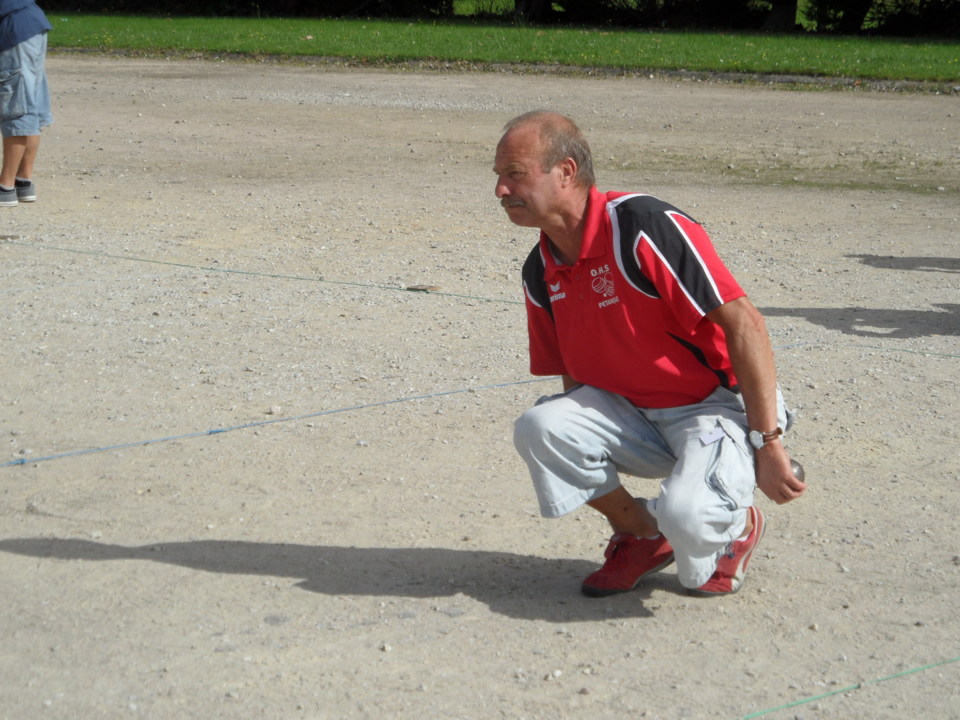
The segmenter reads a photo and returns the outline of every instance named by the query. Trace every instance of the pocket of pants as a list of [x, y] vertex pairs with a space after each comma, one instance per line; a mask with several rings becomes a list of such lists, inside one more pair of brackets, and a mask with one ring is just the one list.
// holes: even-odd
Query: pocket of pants
[[742, 431], [734, 422], [722, 417], [717, 419], [717, 429], [722, 432], [722, 438], [714, 444], [714, 454], [707, 472], [707, 483], [714, 492], [723, 499], [731, 510], [747, 507], [751, 505], [755, 486], [754, 464], [752, 451], [741, 441]]
[[0, 71], [0, 120], [7, 120], [23, 116], [26, 112], [26, 98], [22, 72], [18, 69], [10, 71]]

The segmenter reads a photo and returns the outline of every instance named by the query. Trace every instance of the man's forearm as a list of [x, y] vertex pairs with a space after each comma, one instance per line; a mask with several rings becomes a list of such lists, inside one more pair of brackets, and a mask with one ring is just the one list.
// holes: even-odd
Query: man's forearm
[[713, 310], [707, 317], [723, 328], [732, 366], [738, 381], [745, 406], [750, 429], [769, 431], [777, 427], [777, 383], [774, 356], [763, 316], [745, 297]]
[[[708, 317], [724, 329], [732, 366], [739, 383], [750, 429], [765, 432], [773, 431], [778, 425], [777, 377], [773, 351], [762, 315], [745, 297], [712, 311]], [[772, 441], [756, 452], [756, 483], [768, 497], [778, 503], [789, 502], [802, 494], [806, 486], [793, 475], [787, 452], [779, 439]]]

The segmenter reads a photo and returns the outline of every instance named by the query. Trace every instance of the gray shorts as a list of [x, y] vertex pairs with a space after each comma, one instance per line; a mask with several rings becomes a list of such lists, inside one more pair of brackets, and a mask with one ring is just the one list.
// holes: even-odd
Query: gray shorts
[[[621, 473], [660, 480], [659, 494], [648, 502], [648, 508], [674, 549], [680, 581], [687, 588], [702, 586], [715, 570], [719, 554], [742, 533], [755, 488], [754, 454], [747, 438], [747, 423], [741, 396], [721, 387], [700, 403], [674, 408], [641, 410], [621, 396], [589, 386], [579, 386], [566, 393], [543, 399], [517, 420], [514, 443], [530, 469], [543, 517], [559, 517], [618, 488]], [[792, 421], [778, 391], [780, 425], [786, 429]]]
[[41, 33], [13, 47], [0, 52], [0, 133], [4, 137], [13, 137], [39, 135], [42, 128], [52, 124], [51, 104], [45, 68], [45, 60], [47, 45], [47, 33]]

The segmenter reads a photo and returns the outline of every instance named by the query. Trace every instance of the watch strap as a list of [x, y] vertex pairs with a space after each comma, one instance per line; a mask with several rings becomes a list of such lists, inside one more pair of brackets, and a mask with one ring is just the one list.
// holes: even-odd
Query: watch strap
[[783, 429], [778, 426], [774, 430], [770, 431], [760, 431], [764, 444], [765, 444], [775, 439], [783, 434]]

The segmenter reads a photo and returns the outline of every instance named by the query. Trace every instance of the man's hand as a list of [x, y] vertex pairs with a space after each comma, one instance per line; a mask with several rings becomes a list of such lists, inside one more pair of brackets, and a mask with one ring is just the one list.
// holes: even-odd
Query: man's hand
[[[717, 308], [706, 316], [723, 328], [733, 368], [739, 382], [748, 421], [748, 427], [765, 431], [777, 426], [777, 395], [776, 374], [773, 353], [763, 317], [747, 298], [742, 297]], [[769, 499], [782, 505], [801, 496], [807, 485], [794, 476], [790, 463], [790, 458], [779, 439], [774, 439], [755, 452], [756, 484]]]
[[756, 481], [757, 485], [765, 495], [777, 504], [784, 504], [801, 496], [807, 488], [807, 484], [801, 481], [794, 475], [791, 465], [789, 455], [778, 440], [774, 440], [755, 452]]

